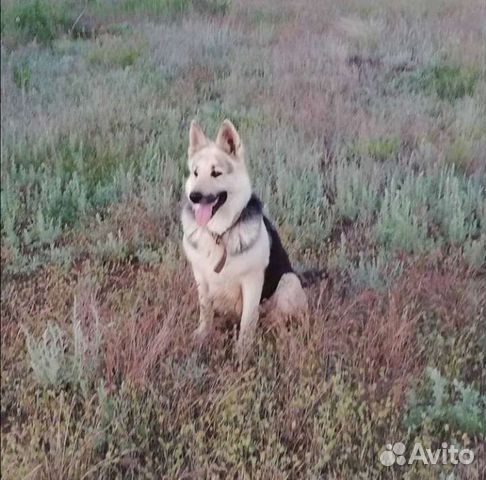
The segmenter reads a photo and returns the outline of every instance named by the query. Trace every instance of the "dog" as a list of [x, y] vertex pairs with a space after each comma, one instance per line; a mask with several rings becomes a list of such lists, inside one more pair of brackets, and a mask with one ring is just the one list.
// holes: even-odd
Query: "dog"
[[238, 359], [242, 360], [248, 352], [254, 337], [260, 314], [260, 304], [265, 303], [266, 310], [275, 318], [293, 316], [308, 311], [307, 299], [300, 279], [294, 271], [277, 231], [263, 211], [261, 202], [253, 192], [246, 164], [243, 144], [235, 127], [229, 120], [224, 120], [214, 141], [209, 140], [195, 121], [190, 125], [188, 156], [189, 175], [186, 181], [181, 217], [183, 230], [183, 250], [192, 267], [198, 293], [200, 311], [199, 325], [193, 335], [198, 342], [203, 342], [211, 331], [215, 312], [222, 314], [234, 312], [240, 317], [240, 329], [236, 347]]

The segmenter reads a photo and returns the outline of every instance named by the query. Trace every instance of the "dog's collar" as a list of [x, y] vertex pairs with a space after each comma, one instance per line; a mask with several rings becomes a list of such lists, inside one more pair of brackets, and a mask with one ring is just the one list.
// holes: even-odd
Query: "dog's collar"
[[[235, 221], [231, 223], [231, 225], [221, 233], [214, 232], [206, 228], [207, 233], [211, 236], [217, 245], [222, 245], [223, 249], [223, 254], [221, 258], [213, 269], [215, 273], [220, 273], [224, 268], [227, 258], [227, 246], [224, 237], [239, 223], [243, 220], [247, 220], [255, 215], [262, 215], [262, 204], [256, 195], [252, 194], [248, 202], [239, 214]], [[187, 238], [189, 239], [198, 231], [199, 227], [196, 227], [192, 232], [187, 234]]]
[[224, 267], [226, 262], [227, 256], [227, 247], [225, 243], [223, 241], [223, 236], [225, 232], [224, 233], [220, 235], [216, 235], [212, 234], [216, 244], [219, 245], [223, 242], [223, 255], [214, 268], [214, 272], [216, 273], [220, 273]]
[[226, 260], [228, 256], [227, 246], [224, 240], [225, 235], [238, 225], [245, 216], [245, 219], [248, 215], [248, 210], [250, 206], [260, 212], [261, 212], [261, 205], [260, 201], [256, 195], [253, 193], [248, 202], [242, 210], [236, 219], [224, 232], [220, 233], [216, 233], [209, 231], [214, 240], [217, 246], [222, 244], [223, 248], [223, 254], [221, 258], [214, 268], [214, 273], [220, 273], [223, 269], [226, 263]]
[[214, 268], [214, 273], [220, 273], [224, 267], [227, 259], [227, 246], [225, 242], [223, 237], [239, 223], [241, 219], [242, 213], [244, 209], [243, 209], [236, 221], [231, 224], [227, 229], [220, 234], [215, 233], [210, 231], [210, 233], [214, 240], [217, 246], [222, 244], [223, 250], [223, 255]]

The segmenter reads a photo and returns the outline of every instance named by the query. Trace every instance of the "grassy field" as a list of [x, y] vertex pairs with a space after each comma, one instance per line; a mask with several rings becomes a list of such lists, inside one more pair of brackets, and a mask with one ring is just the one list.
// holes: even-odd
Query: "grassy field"
[[[277, 479], [482, 479], [485, 473], [486, 227], [486, 8], [483, 0], [259, 0], [86, 0], [2, 0], [1, 93], [1, 317], [1, 470], [4, 479], [220, 478]], [[273, 329], [261, 326], [252, 364], [239, 370], [233, 357], [234, 329], [222, 325], [207, 354], [197, 354], [188, 338], [197, 323], [197, 301], [191, 274], [180, 247], [179, 204], [186, 167], [189, 122], [196, 117], [212, 137], [224, 117], [233, 120], [245, 142], [254, 186], [276, 224], [297, 268], [326, 267], [329, 278], [309, 290], [310, 314], [294, 324]], [[379, 458], [386, 444], [402, 441], [410, 452], [415, 442], [436, 450], [444, 442], [474, 451], [471, 465], [381, 465]]]

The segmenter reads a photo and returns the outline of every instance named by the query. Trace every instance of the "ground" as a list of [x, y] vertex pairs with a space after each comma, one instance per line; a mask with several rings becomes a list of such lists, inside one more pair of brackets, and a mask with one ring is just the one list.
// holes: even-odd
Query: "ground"
[[[1, 245], [2, 270], [1, 327], [1, 466], [4, 479], [218, 478], [285, 479], [480, 479], [484, 477], [485, 398], [486, 158], [485, 3], [481, 0], [348, 0], [338, 1], [122, 0], [116, 1], [2, 0]], [[211, 136], [225, 117], [234, 121], [244, 141], [254, 186], [279, 230], [297, 269], [324, 268], [328, 277], [309, 289], [310, 314], [287, 325], [261, 326], [252, 362], [238, 369], [233, 352], [235, 329], [223, 323], [204, 354], [196, 351], [189, 338], [197, 323], [197, 300], [191, 273], [181, 251], [178, 212], [186, 166], [189, 122], [195, 117]], [[471, 465], [411, 463], [384, 467], [379, 461], [394, 442], [404, 442], [408, 456], [416, 443], [435, 450], [445, 443], [474, 452]]]

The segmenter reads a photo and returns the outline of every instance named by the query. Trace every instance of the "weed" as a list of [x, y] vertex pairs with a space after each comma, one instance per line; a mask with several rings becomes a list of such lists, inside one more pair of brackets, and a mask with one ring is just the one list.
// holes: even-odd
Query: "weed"
[[111, 233], [109, 233], [105, 242], [98, 241], [94, 249], [94, 254], [100, 256], [101, 260], [122, 261], [127, 261], [130, 255], [128, 246], [125, 243], [119, 231], [117, 237]]
[[143, 42], [135, 41], [137, 40], [130, 41], [125, 38], [108, 37], [99, 41], [96, 48], [90, 51], [88, 57], [88, 61], [95, 65], [101, 65], [113, 68], [125, 68], [133, 65], [142, 54], [143, 46]]
[[384, 162], [388, 160], [396, 160], [398, 156], [400, 149], [400, 143], [399, 139], [393, 138], [385, 138], [381, 139], [369, 140], [367, 147], [367, 152], [370, 157], [375, 160], [380, 162]]
[[195, 10], [212, 15], [223, 15], [227, 14], [231, 7], [232, 0], [201, 0], [199, 1], [193, 1], [192, 6]]
[[433, 94], [438, 96], [442, 100], [446, 100], [452, 102], [467, 96], [472, 96], [474, 92], [475, 86], [479, 78], [479, 74], [476, 70], [470, 69], [461, 69], [460, 67], [448, 65], [437, 65], [424, 68], [407, 76], [406, 81], [412, 91], [421, 91], [429, 95]]
[[419, 392], [412, 390], [409, 394], [407, 411], [404, 421], [407, 428], [419, 429], [427, 425], [428, 429], [435, 429], [439, 431], [449, 431], [456, 439], [467, 433], [470, 437], [478, 436], [483, 437], [486, 433], [484, 422], [484, 414], [486, 410], [486, 397], [479, 392], [473, 385], [467, 385], [456, 379], [451, 382], [442, 376], [437, 368], [428, 368], [426, 374], [428, 382], [426, 388]]
[[339, 218], [359, 221], [364, 222], [370, 221], [379, 206], [378, 192], [380, 188], [380, 177], [382, 177], [382, 172], [377, 168], [368, 164], [360, 164], [356, 161], [339, 163], [331, 172], [333, 176], [335, 193], [334, 207]]
[[[31, 368], [37, 380], [46, 387], [59, 387], [68, 385], [74, 388], [80, 388], [86, 393], [89, 384], [99, 366], [99, 361], [101, 342], [101, 336], [99, 320], [99, 314], [94, 304], [89, 305], [91, 312], [80, 312], [78, 301], [75, 301], [72, 319], [72, 335], [68, 336], [59, 325], [49, 323], [41, 338], [37, 340], [25, 329], [27, 349], [29, 355]], [[86, 331], [86, 325], [81, 325], [82, 319], [79, 315], [87, 315], [92, 322], [90, 331]]]
[[123, 0], [121, 7], [125, 12], [132, 13], [140, 12], [145, 14], [156, 15], [170, 15], [175, 16], [180, 15], [188, 11], [191, 6], [192, 2], [191, 0], [144, 0], [140, 1], [134, 0]]
[[25, 62], [20, 64], [13, 67], [13, 79], [15, 84], [19, 89], [23, 90], [27, 90], [31, 86], [32, 74], [31, 70], [28, 63]]
[[446, 152], [445, 157], [445, 162], [450, 166], [458, 171], [467, 172], [469, 166], [472, 162], [472, 152], [470, 146], [464, 140], [460, 139], [456, 139], [449, 147]]
[[[427, 238], [428, 229], [426, 213], [427, 204], [417, 205], [420, 210], [416, 210], [415, 203], [419, 197], [412, 197], [407, 189], [398, 187], [396, 183], [392, 181], [389, 188], [386, 189], [380, 213], [379, 214], [376, 227], [376, 239], [392, 251], [403, 250], [411, 253], [420, 252], [431, 247], [431, 240]], [[413, 188], [412, 183], [408, 183], [408, 186]], [[420, 188], [418, 182], [416, 188]]]
[[3, 19], [4, 31], [13, 32], [23, 42], [35, 40], [42, 44], [50, 45], [61, 33], [67, 32], [73, 23], [73, 19], [69, 13], [69, 9], [60, 3], [52, 2], [45, 0], [30, 0], [20, 5], [16, 5], [6, 9], [1, 13], [7, 17]]

